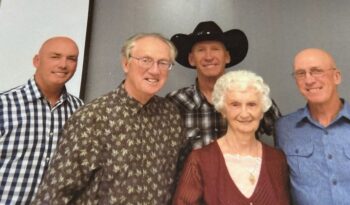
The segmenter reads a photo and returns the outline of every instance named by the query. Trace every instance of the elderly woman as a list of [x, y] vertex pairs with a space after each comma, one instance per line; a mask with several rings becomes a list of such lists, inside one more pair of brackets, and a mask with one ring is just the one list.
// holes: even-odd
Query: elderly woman
[[269, 96], [270, 89], [263, 81], [261, 77], [252, 72], [242, 70], [229, 72], [222, 76], [215, 84], [213, 95], [213, 103], [215, 107], [228, 121], [228, 129], [226, 135], [215, 141], [209, 145], [200, 149], [192, 151], [187, 160], [185, 165], [174, 197], [173, 204], [177, 205], [186, 204], [203, 204], [214, 205], [223, 204], [231, 205], [240, 204], [255, 205], [259, 204], [274, 205], [285, 205], [290, 204], [288, 184], [288, 171], [285, 157], [281, 151], [271, 147], [259, 141], [255, 137], [255, 133], [263, 116], [264, 112], [268, 110], [271, 105], [271, 100]]

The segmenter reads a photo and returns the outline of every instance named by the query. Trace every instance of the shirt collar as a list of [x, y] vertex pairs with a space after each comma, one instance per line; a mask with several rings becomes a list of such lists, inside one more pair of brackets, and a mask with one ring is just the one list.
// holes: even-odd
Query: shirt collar
[[126, 102], [128, 105], [129, 106], [136, 108], [139, 110], [141, 110], [141, 109], [149, 104], [151, 104], [154, 100], [156, 95], [149, 99], [146, 104], [142, 104], [133, 97], [129, 95], [128, 94], [124, 86], [124, 84], [125, 80], [123, 80], [121, 84], [118, 87], [116, 92], [123, 98], [127, 99]]
[[[33, 101], [44, 98], [46, 97], [43, 95], [35, 81], [34, 76], [33, 77], [29, 79], [26, 86], [26, 90], [27, 96], [31, 96], [31, 98], [28, 98], [28, 101]], [[64, 85], [62, 92], [60, 96], [59, 101], [64, 102], [62, 101], [68, 100], [71, 104], [73, 100], [68, 97], [68, 93], [65, 86]]]
[[[350, 120], [350, 104], [348, 102], [341, 98], [341, 100], [343, 104], [343, 106], [339, 112], [337, 116], [333, 121], [334, 122], [338, 120], [343, 117], [349, 120]], [[314, 120], [312, 118], [307, 105], [305, 105], [305, 107], [300, 110], [300, 115], [297, 117], [300, 118], [296, 120], [299, 122], [302, 122], [304, 120], [308, 120], [310, 122], [314, 122]]]

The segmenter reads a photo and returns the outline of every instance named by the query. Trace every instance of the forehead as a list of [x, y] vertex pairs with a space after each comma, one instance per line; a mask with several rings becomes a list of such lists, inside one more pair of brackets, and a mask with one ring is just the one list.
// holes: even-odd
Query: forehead
[[261, 94], [257, 89], [253, 87], [249, 87], [244, 89], [238, 88], [240, 87], [237, 87], [229, 89], [225, 92], [226, 100], [230, 101], [234, 101], [241, 102], [249, 100], [250, 101], [258, 101], [259, 97], [260, 99]]
[[63, 38], [60, 38], [56, 39], [52, 39], [44, 43], [40, 50], [40, 53], [44, 54], [51, 53], [61, 54], [72, 55], [78, 55], [78, 48], [77, 46], [72, 40]]
[[198, 42], [193, 45], [192, 49], [195, 49], [201, 47], [213, 46], [220, 47], [226, 49], [226, 48], [222, 42], [221, 41], [213, 40], [210, 40], [206, 41], [202, 41]]
[[326, 54], [322, 52], [316, 51], [306, 51], [299, 54], [295, 57], [294, 64], [294, 69], [304, 69], [319, 68], [323, 68], [328, 67], [332, 65], [332, 59]]
[[145, 55], [150, 56], [156, 56], [161, 57], [159, 56], [166, 58], [170, 58], [170, 48], [168, 44], [162, 40], [158, 38], [150, 36], [146, 36], [148, 37], [144, 37], [135, 41], [134, 46], [131, 51], [135, 54]]

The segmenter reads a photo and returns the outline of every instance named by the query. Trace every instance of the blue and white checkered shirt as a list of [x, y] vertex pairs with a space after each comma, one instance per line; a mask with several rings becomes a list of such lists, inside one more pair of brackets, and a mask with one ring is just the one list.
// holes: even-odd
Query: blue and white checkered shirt
[[65, 89], [56, 105], [52, 107], [39, 90], [33, 77], [25, 84], [0, 94], [0, 204], [30, 204], [42, 179], [44, 173], [56, 148], [59, 138], [59, 136], [65, 122], [74, 111], [84, 103], [81, 100], [67, 93]]

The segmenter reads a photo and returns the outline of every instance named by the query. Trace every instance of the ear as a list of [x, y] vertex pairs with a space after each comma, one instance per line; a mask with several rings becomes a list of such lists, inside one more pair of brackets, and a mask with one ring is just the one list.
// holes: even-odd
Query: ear
[[129, 69], [128, 64], [129, 64], [129, 60], [125, 57], [122, 57], [122, 58], [121, 62], [124, 73], [128, 73]]
[[334, 81], [336, 85], [339, 85], [340, 84], [342, 80], [341, 71], [340, 70], [336, 68], [334, 76]]
[[231, 57], [229, 51], [226, 51], [225, 54], [225, 63], [227, 64], [231, 62]]
[[190, 52], [188, 56], [188, 60], [190, 65], [194, 67], [195, 67], [195, 63], [193, 57], [194, 59], [192, 52]]
[[33, 64], [35, 68], [38, 68], [40, 63], [40, 60], [38, 54], [34, 56], [33, 59]]

